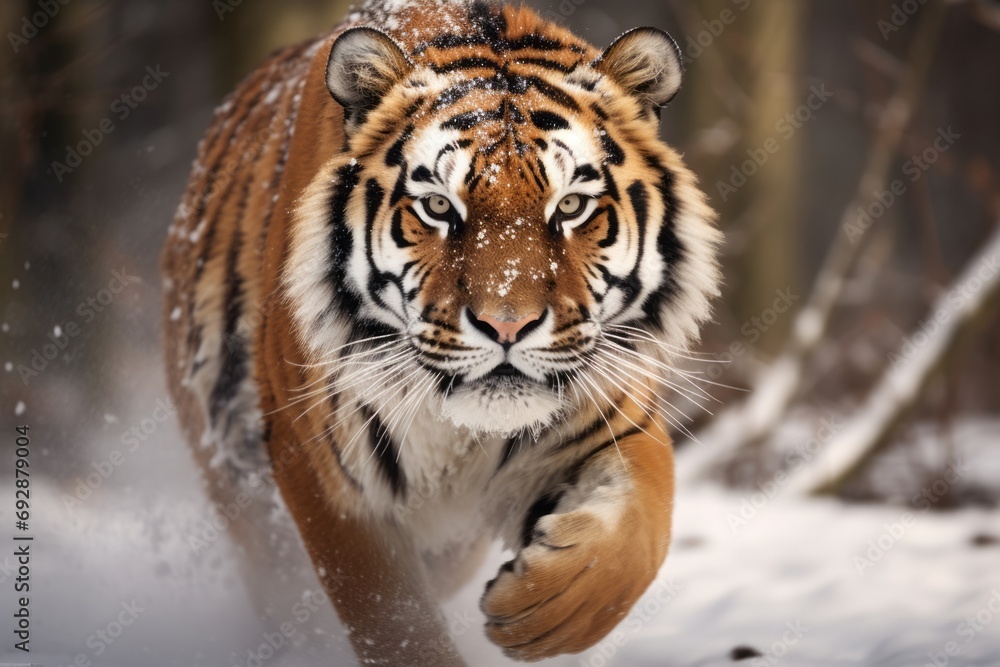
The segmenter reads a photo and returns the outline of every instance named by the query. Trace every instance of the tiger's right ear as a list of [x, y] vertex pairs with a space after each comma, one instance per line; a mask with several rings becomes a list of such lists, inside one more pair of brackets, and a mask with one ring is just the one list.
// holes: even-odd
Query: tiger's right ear
[[356, 27], [346, 31], [336, 39], [332, 46], [326, 69], [326, 83], [331, 96], [345, 108], [345, 117], [349, 123], [357, 122], [368, 111], [376, 107], [386, 93], [413, 69], [414, 65], [390, 36], [380, 31], [365, 27]]

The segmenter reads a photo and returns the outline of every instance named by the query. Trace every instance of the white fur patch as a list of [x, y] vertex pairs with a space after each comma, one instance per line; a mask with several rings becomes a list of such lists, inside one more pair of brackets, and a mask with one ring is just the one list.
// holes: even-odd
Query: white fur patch
[[536, 430], [547, 426], [564, 406], [550, 390], [537, 388], [531, 385], [523, 386], [501, 386], [494, 387], [479, 387], [458, 389], [443, 404], [442, 414], [458, 426], [478, 432], [501, 435], [509, 435], [525, 429]]

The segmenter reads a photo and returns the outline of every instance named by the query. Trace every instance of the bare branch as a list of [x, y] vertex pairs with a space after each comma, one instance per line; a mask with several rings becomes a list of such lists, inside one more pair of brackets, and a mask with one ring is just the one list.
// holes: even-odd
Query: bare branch
[[796, 316], [789, 341], [784, 351], [754, 384], [748, 399], [723, 413], [697, 436], [702, 446], [694, 448], [679, 460], [679, 474], [689, 477], [703, 477], [720, 461], [742, 446], [756, 446], [772, 435], [802, 387], [805, 368], [826, 333], [832, 313], [841, 295], [846, 277], [863, 243], [848, 231], [857, 227], [856, 211], [870, 202], [873, 193], [884, 191], [887, 182], [889, 168], [921, 96], [948, 5], [939, 0], [927, 4], [916, 30], [907, 60], [908, 66], [895, 92], [883, 109], [871, 153], [854, 195], [840, 217], [840, 229], [831, 246], [806, 304]]
[[966, 334], [975, 329], [993, 301], [1000, 293], [1000, 222], [991, 239], [967, 265], [962, 274], [939, 299], [934, 309], [921, 326], [907, 337], [863, 407], [851, 419], [822, 452], [791, 479], [785, 491], [791, 494], [818, 494], [835, 492], [882, 449], [887, 445], [896, 426], [919, 402], [930, 383], [945, 366]]

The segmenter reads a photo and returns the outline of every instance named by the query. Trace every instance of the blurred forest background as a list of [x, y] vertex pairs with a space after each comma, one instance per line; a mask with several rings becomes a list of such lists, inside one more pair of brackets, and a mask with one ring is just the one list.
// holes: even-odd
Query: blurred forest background
[[[667, 29], [678, 41], [687, 62], [686, 84], [663, 115], [662, 136], [683, 153], [721, 217], [725, 287], [699, 353], [686, 370], [687, 396], [667, 396], [677, 424], [681, 485], [706, 478], [743, 491], [776, 486], [797, 494], [834, 493], [846, 500], [912, 503], [913, 495], [960, 460], [973, 460], [975, 469], [934, 497], [932, 509], [993, 508], [1000, 497], [1000, 266], [1000, 68], [1000, 2], [989, 0], [659, 0], [535, 0], [528, 3], [602, 48], [628, 28], [649, 24]], [[345, 16], [349, 3], [337, 0], [3, 0], [0, 11], [0, 309], [0, 437], [7, 438], [16, 423], [31, 423], [38, 443], [38, 474], [64, 492], [137, 425], [172, 457], [187, 458], [173, 425], [152, 437], [143, 425], [166, 394], [161, 368], [159, 253], [204, 130], [221, 99], [273, 49], [328, 31]], [[113, 480], [129, 502], [171, 504], [178, 477], [165, 472], [164, 454], [139, 450], [126, 477]], [[978, 545], [996, 545], [995, 513], [993, 530], [966, 536]], [[814, 444], [787, 475], [787, 451]], [[157, 577], [183, 568], [177, 561], [156, 569]], [[0, 481], [11, 481], [7, 457], [0, 464]]]
[[[531, 4], [601, 47], [634, 25], [664, 26], [677, 38], [689, 67], [683, 91], [663, 115], [663, 137], [682, 151], [713, 201], [725, 233], [725, 290], [702, 350], [723, 363], [694, 369], [712, 382], [710, 411], [730, 413], [721, 421], [683, 401], [674, 403], [716, 447], [696, 466], [743, 482], [761, 475], [759, 456], [779, 425], [798, 410], [857, 414], [896, 367], [923, 361], [936, 333], [946, 337], [934, 363], [903, 380], [914, 396], [891, 395], [900, 408], [875, 416], [877, 436], [856, 463], [903, 440], [918, 421], [938, 427], [946, 444], [957, 416], [1000, 413], [1000, 326], [993, 284], [961, 290], [952, 303], [983, 299], [969, 317], [945, 310], [943, 322], [956, 330], [941, 333], [933, 317], [996, 230], [1000, 204], [997, 64], [1000, 60], [1000, 2], [717, 0], [613, 3], [609, 0], [543, 0]], [[64, 435], [103, 421], [101, 399], [147, 382], [158, 372], [158, 253], [202, 133], [221, 98], [271, 50], [329, 29], [346, 14], [348, 3], [328, 0], [288, 0], [277, 5], [260, 0], [86, 1], [7, 0], [0, 8], [0, 25], [8, 43], [1, 51], [0, 308], [5, 422], [22, 401]], [[80, 330], [38, 376], [19, 372], [67, 321], [77, 321]], [[99, 311], [85, 306], [124, 268], [138, 279]], [[149, 368], [136, 373], [136, 358]]]

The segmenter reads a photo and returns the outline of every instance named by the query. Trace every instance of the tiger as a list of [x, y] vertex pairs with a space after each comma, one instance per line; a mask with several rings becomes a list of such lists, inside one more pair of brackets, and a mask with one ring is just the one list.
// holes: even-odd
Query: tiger
[[[669, 548], [674, 487], [671, 414], [661, 403], [662, 388], [707, 321], [720, 285], [716, 215], [678, 152], [660, 138], [660, 114], [680, 88], [684, 66], [677, 45], [665, 31], [646, 27], [627, 31], [602, 51], [530, 9], [482, 0], [369, 0], [325, 36], [276, 52], [221, 103], [201, 144], [163, 252], [165, 366], [179, 421], [216, 501], [227, 502], [254, 478], [272, 484], [362, 665], [466, 665], [444, 623], [439, 603], [474, 576], [485, 552], [498, 543], [512, 556], [485, 586], [480, 602], [486, 636], [513, 660], [532, 661], [591, 648], [619, 623], [659, 573]], [[249, 537], [247, 550], [274, 547]]]

